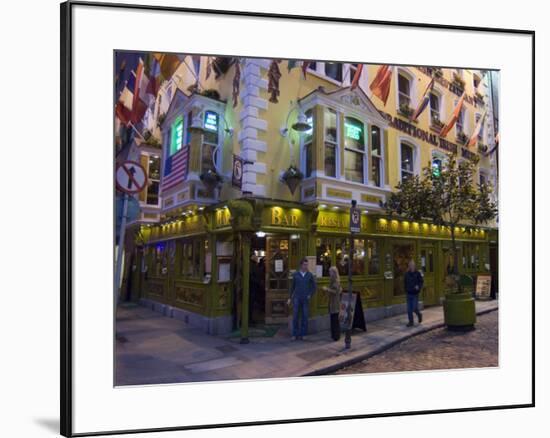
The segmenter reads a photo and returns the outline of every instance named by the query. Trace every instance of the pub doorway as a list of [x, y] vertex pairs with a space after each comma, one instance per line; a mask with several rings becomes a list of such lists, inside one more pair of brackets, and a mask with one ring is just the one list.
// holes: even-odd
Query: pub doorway
[[252, 238], [251, 245], [249, 289], [250, 287], [249, 314], [249, 323], [253, 326], [258, 326], [265, 323], [265, 309], [266, 287], [266, 239], [265, 235], [256, 235]]

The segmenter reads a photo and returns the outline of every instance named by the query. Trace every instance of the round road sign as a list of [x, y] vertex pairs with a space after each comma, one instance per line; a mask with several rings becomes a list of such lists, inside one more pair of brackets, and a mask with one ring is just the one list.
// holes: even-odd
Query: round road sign
[[147, 177], [145, 169], [138, 163], [134, 161], [125, 161], [117, 165], [116, 172], [116, 184], [118, 189], [129, 194], [133, 194], [141, 192], [145, 187], [147, 183]]

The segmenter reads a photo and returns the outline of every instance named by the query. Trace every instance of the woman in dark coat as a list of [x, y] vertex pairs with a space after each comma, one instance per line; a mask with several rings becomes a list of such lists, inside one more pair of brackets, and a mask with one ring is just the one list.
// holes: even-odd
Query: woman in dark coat
[[332, 266], [329, 270], [329, 274], [330, 278], [329, 282], [329, 286], [323, 289], [329, 294], [329, 310], [330, 318], [331, 336], [334, 341], [338, 341], [340, 337], [339, 311], [340, 307], [340, 296], [342, 289], [338, 271], [336, 267]]

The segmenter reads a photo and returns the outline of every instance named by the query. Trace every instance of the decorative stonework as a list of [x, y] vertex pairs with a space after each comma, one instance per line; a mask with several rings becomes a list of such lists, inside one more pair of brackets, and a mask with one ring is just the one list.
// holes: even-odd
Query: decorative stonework
[[259, 138], [261, 134], [266, 132], [268, 127], [267, 119], [262, 118], [262, 112], [268, 109], [268, 101], [261, 97], [261, 90], [267, 90], [267, 80], [263, 76], [268, 67], [268, 61], [259, 59], [246, 59], [244, 63], [243, 76], [243, 85], [240, 95], [243, 107], [239, 115], [241, 128], [238, 135], [238, 139], [241, 146], [241, 156], [247, 160], [253, 161], [255, 164], [244, 166], [242, 190], [250, 192], [258, 196], [265, 196], [266, 192], [265, 184], [258, 184], [257, 174], [266, 174], [267, 168], [265, 163], [261, 162], [260, 153], [267, 151], [267, 143]]

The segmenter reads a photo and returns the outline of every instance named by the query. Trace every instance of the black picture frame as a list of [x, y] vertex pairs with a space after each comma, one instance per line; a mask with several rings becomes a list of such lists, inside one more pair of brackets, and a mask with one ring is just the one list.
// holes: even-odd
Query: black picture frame
[[300, 20], [359, 25], [363, 24], [428, 29], [469, 31], [508, 34], [521, 34], [531, 37], [532, 99], [532, 122], [531, 130], [532, 158], [531, 165], [532, 211], [531, 258], [535, 257], [535, 106], [535, 31], [531, 30], [451, 25], [429, 23], [386, 21], [332, 17], [241, 11], [190, 8], [180, 7], [88, 2], [84, 1], [68, 1], [60, 5], [60, 68], [61, 94], [60, 131], [61, 135], [60, 188], [61, 203], [60, 240], [61, 259], [60, 270], [60, 336], [60, 383], [60, 431], [63, 436], [69, 437], [185, 430], [311, 422], [434, 414], [526, 408], [535, 407], [535, 264], [532, 265], [531, 300], [532, 362], [531, 403], [447, 409], [394, 412], [388, 413], [326, 417], [297, 418], [285, 420], [261, 421], [143, 429], [107, 430], [101, 432], [73, 433], [73, 402], [72, 325], [73, 321], [72, 308], [72, 231], [73, 227], [72, 212], [72, 183], [73, 179], [72, 158], [72, 37], [73, 29], [72, 10], [73, 6], [79, 6], [121, 9], [135, 9], [143, 11], [185, 12], [196, 14], [223, 15], [271, 19]]

